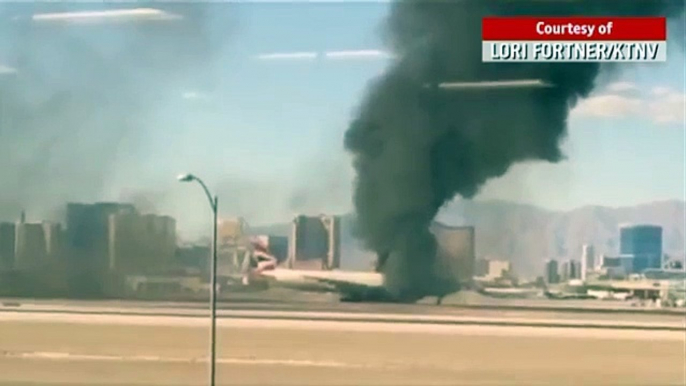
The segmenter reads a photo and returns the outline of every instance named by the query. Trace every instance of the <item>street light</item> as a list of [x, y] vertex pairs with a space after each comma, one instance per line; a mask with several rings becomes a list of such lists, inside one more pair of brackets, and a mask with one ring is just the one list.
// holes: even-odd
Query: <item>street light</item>
[[182, 174], [177, 177], [178, 181], [183, 182], [188, 182], [197, 181], [202, 187], [209, 201], [213, 214], [213, 226], [210, 277], [211, 275], [210, 302], [211, 320], [210, 343], [210, 369], [209, 367], [210, 386], [214, 386], [216, 377], [216, 303], [217, 281], [217, 240], [218, 208], [218, 196], [212, 196], [209, 190], [203, 181], [192, 174]]

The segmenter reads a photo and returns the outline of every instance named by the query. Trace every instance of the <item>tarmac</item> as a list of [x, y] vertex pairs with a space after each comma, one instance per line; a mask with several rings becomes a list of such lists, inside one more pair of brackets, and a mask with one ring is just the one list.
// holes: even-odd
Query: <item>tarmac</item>
[[[218, 384], [227, 385], [645, 385], [684, 385], [686, 377], [683, 364], [686, 333], [683, 315], [612, 314], [536, 311], [504, 311], [422, 306], [345, 304], [318, 311], [315, 305], [300, 304], [296, 309], [260, 308], [244, 303], [242, 308], [224, 304], [218, 318]], [[25, 300], [0, 308], [0, 385], [207, 385], [208, 318], [202, 305], [144, 302], [40, 302]]]
[[[507, 311], [526, 310], [589, 313], [610, 313], [681, 314], [685, 312], [684, 308], [661, 308], [636, 306], [632, 302], [588, 299], [584, 300], [576, 300], [572, 299], [558, 300], [543, 298], [497, 298], [486, 296], [474, 291], [463, 291], [445, 297], [441, 307], [435, 307], [435, 298], [426, 298], [416, 304], [354, 303], [341, 303], [337, 294], [313, 293], [277, 288], [264, 291], [230, 290], [219, 294], [219, 308], [242, 309], [271, 309], [294, 310], [301, 309], [332, 310], [341, 309], [352, 310], [402, 309], [405, 313], [415, 309], [419, 312], [444, 312], [451, 309], [469, 309]], [[84, 305], [113, 304], [123, 307], [130, 305], [143, 304], [151, 307], [167, 304], [177, 307], [192, 308], [205, 308], [208, 301], [206, 297], [199, 296], [190, 301], [138, 301], [128, 300], [124, 301], [112, 300], [108, 301], [96, 300], [91, 301], [20, 299], [0, 299], [0, 308], [5, 303], [41, 304], [45, 305], [78, 304]]]
[[[652, 323], [665, 322], [683, 322], [686, 318], [686, 310], [671, 308], [641, 308], [631, 307], [615, 302], [572, 302], [573, 306], [564, 301], [530, 300], [526, 301], [518, 299], [498, 304], [473, 302], [446, 304], [439, 306], [432, 304], [342, 303], [334, 297], [320, 294], [308, 294], [284, 292], [280, 293], [271, 292], [270, 296], [242, 296], [218, 303], [221, 316], [223, 311], [232, 311], [335, 312], [351, 314], [370, 313], [415, 315], [421, 317], [435, 315], [478, 317], [545, 319], [568, 319], [587, 320], [628, 321]], [[0, 312], [11, 310], [26, 312], [45, 310], [76, 313], [101, 312], [119, 313], [124, 312], [160, 312], [165, 309], [169, 312], [206, 312], [209, 302], [176, 302], [120, 300], [48, 300], [26, 299], [0, 299]]]

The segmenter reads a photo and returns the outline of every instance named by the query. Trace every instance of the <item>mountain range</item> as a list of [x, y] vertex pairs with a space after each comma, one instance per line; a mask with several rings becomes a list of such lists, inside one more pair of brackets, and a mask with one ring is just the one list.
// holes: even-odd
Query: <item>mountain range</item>
[[[550, 258], [562, 260], [580, 258], [584, 244], [594, 245], [596, 254], [618, 254], [619, 226], [625, 223], [643, 223], [663, 226], [663, 251], [674, 258], [684, 259], [685, 211], [685, 202], [677, 200], [660, 201], [624, 207], [587, 206], [567, 211], [551, 211], [536, 206], [497, 200], [481, 201], [457, 200], [445, 206], [436, 220], [451, 225], [470, 225], [475, 227], [477, 257], [507, 260], [512, 263], [515, 271], [522, 276], [533, 277], [542, 273], [544, 261]], [[342, 215], [342, 268], [365, 270], [371, 267], [375, 255], [363, 249], [352, 233], [355, 219], [353, 214]], [[289, 235], [290, 223], [253, 227], [251, 232], [285, 236]]]

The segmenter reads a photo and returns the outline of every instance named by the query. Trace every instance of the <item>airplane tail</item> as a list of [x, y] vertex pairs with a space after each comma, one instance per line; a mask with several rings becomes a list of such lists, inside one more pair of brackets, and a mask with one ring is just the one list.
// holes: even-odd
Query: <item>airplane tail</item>
[[248, 263], [243, 272], [243, 284], [247, 285], [254, 281], [258, 281], [262, 272], [276, 269], [278, 263], [278, 259], [274, 255], [270, 253], [269, 248], [259, 239], [256, 238], [251, 240], [250, 244], [251, 248], [248, 252], [248, 256], [246, 259]]

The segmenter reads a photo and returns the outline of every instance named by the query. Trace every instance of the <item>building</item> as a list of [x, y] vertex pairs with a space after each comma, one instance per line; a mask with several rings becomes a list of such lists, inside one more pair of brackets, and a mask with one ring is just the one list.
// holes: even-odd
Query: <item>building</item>
[[474, 271], [475, 276], [482, 277], [487, 276], [489, 271], [489, 262], [490, 260], [483, 258], [477, 258], [475, 261], [475, 273]]
[[678, 257], [669, 255], [664, 253], [663, 258], [663, 268], [668, 270], [671, 269], [675, 269], [677, 270], [684, 269], [686, 261], [686, 258], [683, 256]]
[[186, 245], [182, 245], [177, 247], [175, 255], [175, 265], [181, 268], [186, 268], [199, 271], [197, 272], [207, 272], [209, 267], [211, 248], [207, 245], [201, 245], [190, 244]]
[[587, 280], [587, 273], [590, 271], [595, 270], [596, 266], [594, 246], [588, 244], [584, 244], [583, 246], [581, 260], [581, 266], [580, 279], [584, 281]]
[[640, 299], [653, 300], [667, 300], [670, 290], [674, 283], [667, 280], [649, 280], [643, 279], [641, 280], [624, 280], [611, 282], [612, 289], [616, 291], [627, 292], [633, 297]]
[[570, 280], [570, 262], [568, 261], [563, 261], [560, 265], [559, 269], [560, 281], [562, 282], [566, 282]]
[[627, 256], [632, 255], [634, 260], [633, 263], [633, 272], [639, 273], [649, 268], [656, 269], [662, 268], [662, 258], [663, 254], [662, 247], [662, 227], [654, 225], [649, 225], [641, 224], [639, 225], [624, 225], [620, 227], [620, 255]]
[[161, 216], [149, 214], [143, 215], [135, 213], [117, 213], [109, 215], [108, 228], [108, 272], [125, 275], [134, 274], [153, 274], [162, 272], [173, 267], [176, 253], [176, 221], [168, 216]]
[[560, 279], [565, 282], [571, 280], [581, 279], [581, 262], [576, 260], [569, 260], [564, 262], [563, 262], [560, 268]]
[[602, 255], [602, 269], [609, 278], [623, 278], [635, 272], [634, 263], [635, 262], [634, 255], [624, 255], [614, 256]]
[[511, 271], [511, 266], [510, 262], [502, 260], [493, 260], [480, 258], [476, 260], [475, 269], [475, 275], [480, 277], [497, 278], [501, 277], [507, 272]]
[[45, 240], [46, 256], [51, 260], [60, 260], [64, 258], [65, 246], [65, 233], [62, 225], [58, 223], [48, 222], [44, 221], [42, 224]]
[[231, 247], [239, 245], [241, 246], [245, 245], [248, 231], [248, 224], [241, 216], [236, 218], [226, 219], [220, 219], [218, 222], [217, 232], [218, 242], [218, 246], [223, 247]]
[[14, 257], [13, 268], [23, 270], [37, 268], [51, 262], [61, 259], [63, 249], [63, 232], [60, 224], [48, 222], [38, 222], [34, 223], [20, 222], [14, 226]]
[[455, 227], [446, 225], [435, 221], [431, 226], [431, 232], [435, 235], [438, 247], [438, 255], [439, 259], [446, 259], [452, 277], [457, 278], [462, 285], [467, 286], [471, 285], [475, 271], [476, 260], [475, 245], [475, 228], [471, 226], [459, 226]]
[[109, 222], [110, 215], [117, 214], [133, 214], [138, 212], [132, 204], [110, 203], [99, 203], [91, 204], [67, 203], [66, 241], [70, 251], [71, 258], [78, 260], [86, 260], [99, 268], [104, 268], [108, 266]]
[[47, 255], [46, 240], [43, 225], [40, 223], [16, 223], [15, 234], [15, 253], [14, 270], [25, 270], [35, 268], [41, 265], [47, 261]]
[[249, 255], [248, 228], [247, 222], [241, 217], [235, 217], [237, 218], [220, 219], [218, 223], [217, 235], [218, 239], [217, 273], [219, 277], [230, 276], [239, 273], [243, 264], [245, 258]]
[[64, 235], [61, 224], [49, 222], [27, 222], [25, 212], [22, 211], [19, 221], [15, 223], [0, 223], [0, 273], [4, 275], [0, 279], [0, 291], [11, 296], [23, 296], [27, 297], [50, 296], [56, 297], [67, 296], [65, 285], [65, 266], [63, 258]]
[[577, 260], [570, 260], [569, 263], [569, 280], [576, 280], [581, 278], [581, 262]]
[[682, 269], [649, 269], [643, 272], [646, 279], [651, 280], [667, 280], [680, 281], [686, 283], [686, 270]]
[[321, 269], [325, 270], [336, 269], [340, 268], [340, 227], [341, 225], [340, 216], [330, 216], [326, 215], [314, 216], [306, 216], [302, 215], [296, 217], [293, 221], [290, 235], [288, 258], [286, 264], [287, 268], [300, 269]]
[[545, 282], [548, 284], [556, 284], [560, 282], [560, 279], [558, 265], [558, 261], [554, 259], [548, 259], [545, 264]]
[[16, 225], [13, 223], [6, 222], [4, 223], [0, 223], [0, 272], [12, 270], [14, 268], [15, 254], [15, 233]]
[[102, 296], [104, 289], [105, 276], [109, 269], [110, 264], [109, 243], [109, 216], [115, 214], [129, 214], [136, 213], [135, 207], [130, 204], [104, 202], [92, 204], [67, 203], [66, 236], [66, 247], [68, 251], [65, 261], [67, 266], [69, 291], [75, 296], [85, 297]]

